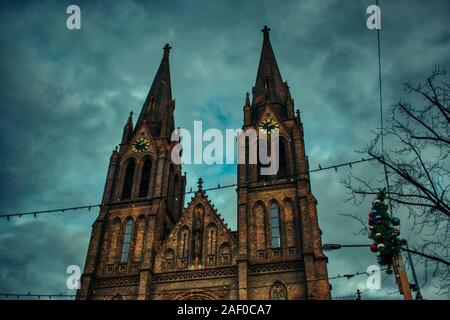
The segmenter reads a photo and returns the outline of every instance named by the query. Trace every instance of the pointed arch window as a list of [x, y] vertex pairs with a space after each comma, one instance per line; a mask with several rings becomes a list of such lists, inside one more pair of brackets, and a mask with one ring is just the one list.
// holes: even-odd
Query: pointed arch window
[[271, 234], [271, 244], [272, 248], [280, 248], [281, 246], [280, 233], [280, 216], [279, 211], [280, 213], [279, 207], [276, 203], [272, 203], [270, 207], [270, 212]]
[[288, 168], [287, 151], [287, 147], [285, 139], [281, 138], [279, 140], [279, 167], [277, 176], [280, 177], [284, 177], [288, 176]]
[[146, 157], [142, 168], [141, 183], [140, 181], [139, 196], [140, 198], [147, 197], [148, 195], [152, 165], [152, 160], [150, 157]]
[[286, 246], [291, 252], [295, 252], [296, 240], [295, 223], [293, 202], [289, 199], [285, 199], [283, 214], [284, 231], [283, 238], [285, 242], [282, 243], [287, 245]]
[[109, 226], [108, 236], [110, 241], [109, 245], [108, 260], [107, 264], [110, 265], [114, 264], [115, 260], [116, 260], [116, 256], [119, 250], [120, 242], [119, 244], [120, 232], [120, 226], [121, 224], [120, 219], [116, 218], [112, 222]]
[[264, 82], [264, 86], [265, 90], [270, 90], [270, 82], [269, 78], [266, 78]]
[[135, 169], [136, 163], [134, 158], [131, 158], [128, 163], [125, 172], [124, 182], [123, 186], [122, 195], [122, 199], [130, 199], [131, 197], [132, 188], [133, 184]]
[[131, 240], [133, 226], [133, 222], [131, 219], [127, 221], [125, 228], [123, 242], [120, 262], [122, 263], [126, 263], [128, 262]]
[[207, 254], [210, 255], [214, 255], [216, 254], [217, 240], [217, 227], [214, 223], [210, 223], [207, 228], [207, 233], [206, 231], [207, 237]]
[[154, 109], [155, 102], [155, 98], [152, 96], [150, 99], [149, 105], [149, 109], [152, 110]]
[[181, 251], [181, 257], [183, 258], [187, 258], [188, 244], [188, 234], [186, 230], [184, 233], [183, 231], [181, 238], [182, 236], [181, 242], [182, 240]]
[[178, 242], [178, 257], [181, 258], [185, 259], [188, 257], [189, 243], [189, 235], [190, 231], [186, 226], [182, 228], [181, 228], [179, 233]]
[[258, 251], [265, 250], [267, 247], [266, 234], [267, 233], [266, 226], [266, 222], [267, 220], [265, 216], [266, 212], [265, 208], [263, 207], [262, 203], [257, 203], [254, 209], [255, 225], [255, 232], [254, 230], [255, 237], [254, 241], [256, 242], [256, 248]]

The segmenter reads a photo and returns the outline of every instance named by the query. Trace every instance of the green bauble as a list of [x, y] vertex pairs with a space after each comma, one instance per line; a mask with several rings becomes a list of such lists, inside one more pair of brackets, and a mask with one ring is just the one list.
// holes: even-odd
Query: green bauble
[[397, 217], [393, 217], [392, 219], [392, 223], [395, 227], [396, 226], [400, 225], [400, 219]]

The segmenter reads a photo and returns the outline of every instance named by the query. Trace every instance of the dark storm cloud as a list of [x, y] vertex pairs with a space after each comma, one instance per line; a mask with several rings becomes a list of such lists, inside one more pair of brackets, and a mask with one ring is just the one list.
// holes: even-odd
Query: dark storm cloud
[[0, 228], [1, 232], [0, 240], [2, 244], [0, 248], [0, 275], [2, 292], [15, 292], [26, 293], [30, 291], [38, 293], [74, 293], [66, 290], [66, 281], [67, 277], [66, 270], [69, 265], [80, 265], [84, 264], [84, 258], [79, 252], [86, 252], [89, 236], [88, 228], [73, 230], [68, 226], [63, 226], [41, 221], [37, 221], [12, 228], [2, 224]]
[[[361, 157], [354, 151], [364, 148], [379, 125], [376, 33], [365, 28], [366, 8], [375, 1], [355, 1], [249, 1], [176, 1], [159, 2], [137, 1], [77, 2], [82, 11], [82, 31], [70, 31], [65, 28], [66, 8], [70, 3], [56, 1], [15, 3], [2, 6], [0, 16], [2, 20], [0, 74], [1, 133], [0, 138], [0, 200], [2, 212], [60, 207], [99, 202], [110, 154], [120, 139], [122, 127], [130, 111], [139, 112], [161, 58], [163, 44], [172, 44], [171, 63], [173, 94], [176, 99], [176, 125], [191, 129], [195, 120], [203, 120], [203, 128], [239, 128], [242, 124], [242, 109], [245, 91], [252, 92], [262, 41], [260, 29], [266, 23], [272, 28], [271, 39], [283, 78], [288, 81], [297, 107], [302, 111], [307, 152], [312, 166], [344, 162]], [[88, 213], [43, 216], [2, 223], [0, 288], [15, 291], [65, 291], [65, 268], [72, 263], [83, 265], [91, 226], [95, 213]], [[450, 7], [447, 1], [405, 1], [382, 1], [382, 50], [384, 99], [386, 107], [403, 97], [402, 82], [426, 77], [436, 64], [448, 65], [450, 47], [447, 17]], [[340, 182], [348, 174], [348, 170], [312, 175], [312, 189], [318, 201], [319, 220], [324, 242], [361, 243], [369, 240], [353, 234], [359, 228], [358, 224], [336, 213], [366, 213], [370, 203], [358, 207], [343, 201], [347, 197]], [[329, 275], [363, 271], [377, 260], [366, 249], [330, 252]], [[202, 174], [206, 185], [213, 186], [218, 182], [235, 182], [235, 166], [183, 166], [188, 175], [188, 189]], [[236, 228], [235, 196], [234, 189], [220, 192], [210, 191], [209, 196], [232, 227]], [[349, 280], [333, 280], [333, 295], [346, 294], [365, 287], [365, 276]], [[364, 297], [386, 297], [386, 290], [395, 292], [393, 279], [386, 279], [380, 292], [364, 291]], [[380, 168], [370, 164], [363, 164], [352, 170], [361, 175], [374, 178]], [[433, 298], [431, 283], [425, 291]]]

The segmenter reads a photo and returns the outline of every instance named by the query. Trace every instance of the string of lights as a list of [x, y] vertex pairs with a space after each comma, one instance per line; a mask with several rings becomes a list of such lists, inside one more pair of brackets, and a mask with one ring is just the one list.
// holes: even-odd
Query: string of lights
[[[185, 195], [194, 194], [198, 191], [193, 191], [192, 186], [189, 191], [164, 195], [149, 197], [141, 199], [120, 201], [116, 202], [95, 204], [69, 207], [55, 209], [32, 211], [0, 214], [0, 219], [5, 218], [8, 222], [11, 217], [20, 217], [28, 215], [32, 215], [36, 218], [38, 214], [52, 213], [72, 211], [88, 209], [89, 211], [93, 208], [99, 207], [98, 208], [116, 205], [138, 204], [147, 202], [154, 200]], [[363, 158], [360, 160], [337, 164], [325, 167], [319, 166], [319, 168], [306, 171], [291, 175], [284, 176], [285, 179], [291, 179], [291, 182], [299, 181], [298, 177], [306, 174], [333, 169], [337, 172], [338, 168], [345, 167], [352, 168], [352, 165], [374, 160], [378, 160], [379, 159], [371, 157], [373, 158]], [[236, 183], [221, 185], [220, 183], [215, 187], [204, 188], [203, 191], [211, 191], [220, 190], [233, 187], [242, 187], [256, 182], [254, 181], [246, 181], [240, 184]], [[286, 182], [281, 182], [277, 184], [283, 184]], [[276, 183], [271, 185], [277, 185]]]
[[[42, 293], [38, 294], [34, 294], [30, 292], [26, 293], [8, 293], [0, 292], [0, 297], [11, 298], [38, 298], [36, 299], [45, 298], [51, 299], [64, 298], [74, 298], [78, 295], [74, 294], [48, 294]], [[357, 272], [350, 274], [344, 274], [326, 278], [320, 278], [309, 280], [310, 281], [319, 281], [328, 280], [345, 279], [349, 280], [356, 276], [364, 275], [371, 276], [366, 272]], [[213, 288], [204, 287], [200, 287], [194, 289], [198, 290], [202, 290], [207, 292], [222, 292], [228, 288], [226, 287], [218, 289], [217, 287]], [[112, 297], [116, 297], [118, 294], [102, 294], [90, 293], [89, 297], [105, 298]], [[167, 294], [180, 292], [182, 291], [172, 290], [168, 292], [150, 293], [146, 296], [158, 296], [167, 295]], [[252, 287], [250, 288], [256, 291], [258, 289], [271, 287], [271, 285], [261, 285]], [[305, 281], [295, 281], [291, 282], [285, 283], [285, 285], [301, 284], [305, 284]], [[124, 297], [128, 296], [133, 297], [138, 297], [138, 294], [120, 294], [120, 296]], [[230, 287], [235, 290], [247, 289], [249, 288], [237, 288], [234, 284]], [[382, 269], [379, 271], [386, 270], [387, 269]]]
[[[380, 286], [381, 286], [381, 282], [382, 283], [393, 276], [393, 274], [389, 274], [385, 276], [380, 282]], [[360, 290], [360, 295], [361, 295], [366, 292], [366, 291], [370, 289], [370, 288], [367, 287], [367, 288], [361, 291]]]

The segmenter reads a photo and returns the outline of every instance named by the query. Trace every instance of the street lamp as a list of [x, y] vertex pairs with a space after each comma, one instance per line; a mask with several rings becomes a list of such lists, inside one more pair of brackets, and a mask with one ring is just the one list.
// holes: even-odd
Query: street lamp
[[350, 245], [334, 244], [324, 244], [323, 243], [322, 248], [324, 251], [331, 251], [336, 250], [347, 247], [368, 247], [371, 245], [369, 244], [354, 244]]

